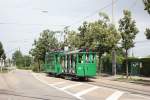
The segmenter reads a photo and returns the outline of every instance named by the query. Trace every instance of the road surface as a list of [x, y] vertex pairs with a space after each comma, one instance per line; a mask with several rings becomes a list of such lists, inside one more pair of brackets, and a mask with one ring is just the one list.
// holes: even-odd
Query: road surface
[[56, 89], [52, 87], [50, 87], [43, 83], [39, 81], [35, 78], [33, 76], [31, 73], [32, 72], [21, 70], [17, 70], [9, 73], [1, 74], [0, 75], [0, 100], [77, 100], [76, 98], [63, 92]]
[[84, 82], [74, 81], [58, 78], [46, 76], [46, 74], [38, 73], [34, 73], [30, 71], [20, 70], [16, 70], [11, 72], [3, 74], [0, 74], [0, 100], [150, 100], [150, 97], [144, 95], [129, 93], [131, 92], [127, 92], [117, 89], [109, 88], [101, 86], [89, 84], [90, 83]]

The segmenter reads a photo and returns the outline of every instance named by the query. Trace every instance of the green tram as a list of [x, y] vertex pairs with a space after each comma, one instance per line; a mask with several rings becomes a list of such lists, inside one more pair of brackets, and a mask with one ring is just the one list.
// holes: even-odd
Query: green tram
[[88, 51], [90, 52], [84, 51], [81, 49], [82, 50], [78, 50], [67, 52], [57, 51], [51, 52], [47, 52], [45, 57], [45, 61], [44, 68], [45, 72], [53, 74], [57, 76], [59, 75], [64, 76], [66, 76], [74, 78], [85, 78], [92, 77], [96, 76], [96, 52]]

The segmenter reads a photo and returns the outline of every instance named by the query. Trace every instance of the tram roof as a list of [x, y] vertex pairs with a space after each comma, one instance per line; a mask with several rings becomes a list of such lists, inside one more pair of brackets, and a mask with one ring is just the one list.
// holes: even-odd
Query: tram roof
[[71, 54], [78, 53], [83, 49], [79, 49], [79, 50], [70, 51], [65, 54]]
[[47, 52], [47, 54], [52, 53], [63, 53], [65, 51], [51, 51]]
[[[88, 53], [85, 51], [81, 51], [84, 49], [80, 49], [72, 51], [70, 51], [65, 53], [65, 54], [69, 54], [82, 53]], [[90, 52], [93, 53], [97, 53], [95, 52]]]

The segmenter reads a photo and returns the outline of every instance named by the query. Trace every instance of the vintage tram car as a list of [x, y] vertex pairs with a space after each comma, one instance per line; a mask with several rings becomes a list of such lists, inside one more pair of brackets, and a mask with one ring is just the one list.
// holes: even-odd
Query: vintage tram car
[[83, 78], [94, 77], [96, 74], [96, 52], [90, 51], [89, 49], [89, 51], [82, 49], [78, 50], [66, 52], [60, 51], [47, 52], [45, 58], [44, 71], [51, 74], [58, 76], [67, 76], [75, 78]]

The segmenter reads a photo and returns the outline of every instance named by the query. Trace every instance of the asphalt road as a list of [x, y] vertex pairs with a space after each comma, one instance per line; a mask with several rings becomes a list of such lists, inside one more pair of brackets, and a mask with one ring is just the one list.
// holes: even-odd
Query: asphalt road
[[32, 74], [28, 71], [21, 70], [17, 70], [9, 73], [0, 74], [0, 100], [76, 100], [76, 98], [63, 92], [58, 90], [43, 83], [38, 81], [38, 80], [34, 78]]
[[91, 82], [96, 84], [92, 84], [88, 82], [76, 81], [67, 80], [59, 78], [47, 76], [46, 74], [42, 73], [32, 73], [35, 78], [41, 82], [57, 89], [64, 92], [68, 93], [68, 94], [73, 96], [79, 99], [84, 100], [150, 100], [150, 97], [141, 94], [137, 94], [132, 92], [127, 91], [123, 91], [123, 90], [118, 88], [116, 89], [109, 87], [99, 85], [99, 83], [96, 83], [96, 81]]
[[150, 100], [150, 97], [144, 96], [146, 95], [135, 94], [117, 89], [110, 88], [103, 86], [95, 85], [87, 83], [89, 82], [84, 82], [67, 80], [59, 78], [47, 76], [46, 74], [42, 73], [34, 73], [30, 71], [20, 70], [15, 70], [13, 71], [8, 73], [2, 74], [0, 74], [0, 100], [79, 100], [77, 99], [84, 100]]

